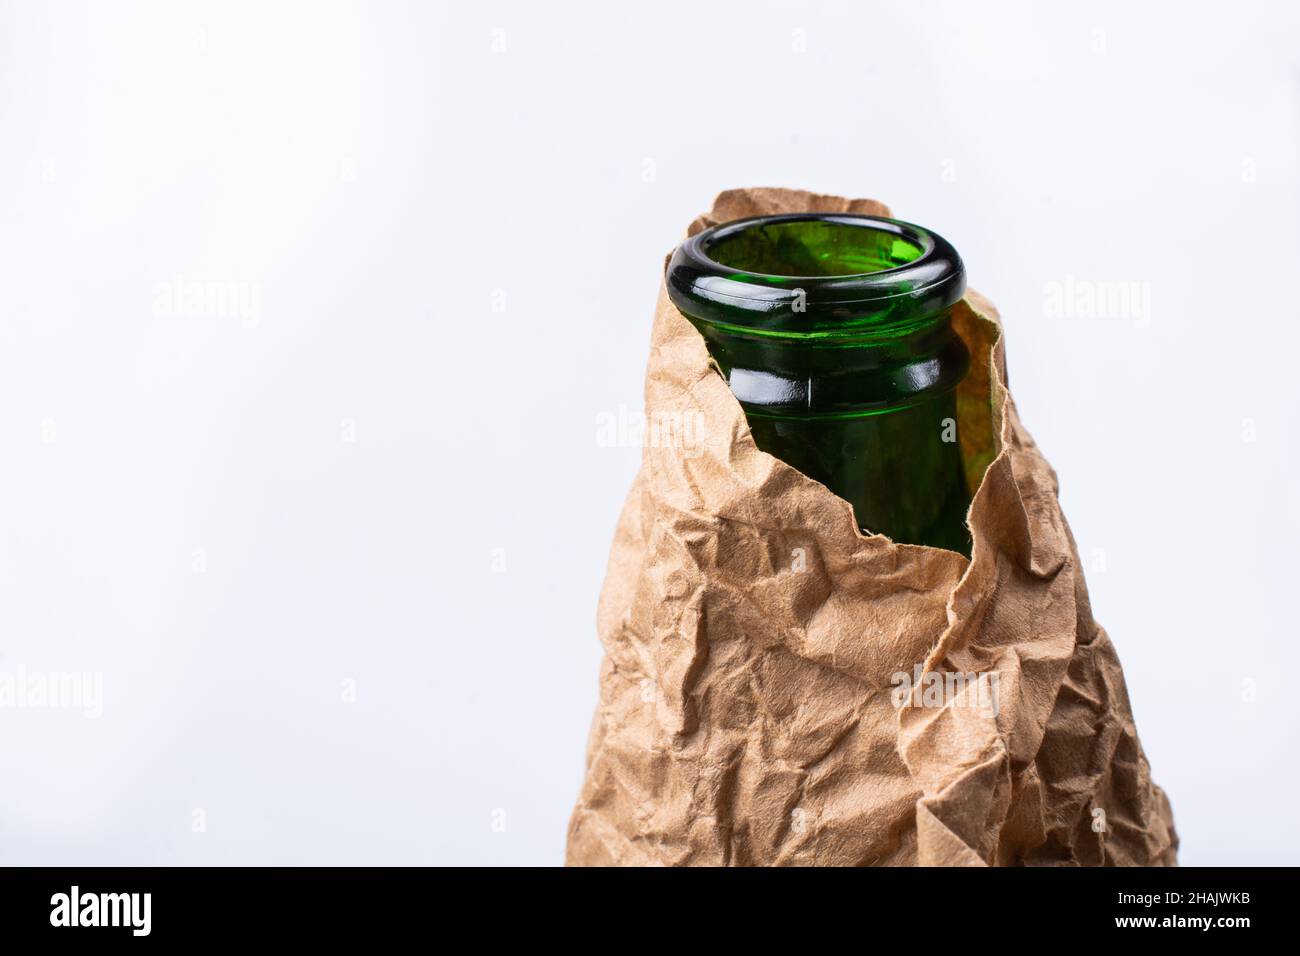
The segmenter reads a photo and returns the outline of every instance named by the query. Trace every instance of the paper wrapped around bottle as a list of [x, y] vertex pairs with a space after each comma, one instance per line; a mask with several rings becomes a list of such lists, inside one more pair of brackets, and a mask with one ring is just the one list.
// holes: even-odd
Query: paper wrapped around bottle
[[[954, 325], [972, 353], [972, 369], [958, 390], [958, 433], [974, 497], [969, 513], [974, 558], [861, 533], [847, 502], [754, 445], [744, 415], [697, 332], [660, 291], [645, 387], [647, 430], [642, 466], [619, 520], [597, 613], [605, 653], [584, 781], [569, 827], [567, 861], [570, 865], [1174, 865], [1177, 842], [1169, 802], [1153, 781], [1138, 739], [1119, 660], [1106, 632], [1094, 621], [1075, 543], [1059, 506], [1055, 474], [1020, 423], [1008, 389], [1001, 329], [993, 306], [973, 291], [954, 309]], [[881, 203], [758, 188], [724, 192], [688, 232], [746, 216], [813, 211], [891, 215]]]

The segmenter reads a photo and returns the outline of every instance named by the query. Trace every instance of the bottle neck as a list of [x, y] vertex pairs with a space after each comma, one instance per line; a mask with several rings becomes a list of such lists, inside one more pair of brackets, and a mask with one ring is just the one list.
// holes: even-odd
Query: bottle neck
[[949, 311], [931, 317], [914, 331], [884, 340], [864, 340], [826, 344], [750, 335], [745, 332], [697, 321], [696, 325], [747, 414], [786, 417], [833, 418], [880, 414], [903, 410], [956, 387], [969, 369], [969, 352], [952, 327]]
[[701, 232], [679, 247], [668, 264], [667, 285], [672, 302], [698, 328], [745, 411], [755, 443], [851, 503], [860, 528], [904, 542], [946, 548], [969, 555], [970, 539], [964, 521], [969, 499], [957, 437], [955, 388], [969, 368], [969, 353], [952, 326], [951, 311], [966, 287], [961, 259], [944, 239], [910, 224], [871, 217], [811, 214], [741, 220]]
[[672, 255], [666, 283], [673, 302], [699, 329], [737, 397], [750, 415], [824, 417], [871, 415], [907, 408], [952, 389], [966, 374], [970, 356], [951, 325], [951, 309], [965, 290], [964, 268], [953, 247], [940, 237], [916, 225], [875, 217], [829, 214], [806, 214], [755, 218], [724, 224], [691, 237]]

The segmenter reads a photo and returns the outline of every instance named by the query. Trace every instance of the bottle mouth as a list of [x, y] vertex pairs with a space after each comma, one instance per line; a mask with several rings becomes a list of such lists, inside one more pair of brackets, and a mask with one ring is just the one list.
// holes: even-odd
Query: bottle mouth
[[694, 320], [753, 334], [789, 338], [860, 338], [903, 333], [931, 321], [959, 301], [965, 290], [965, 269], [954, 247], [941, 236], [914, 224], [888, 218], [846, 214], [806, 213], [743, 219], [721, 224], [687, 239], [674, 253], [668, 266], [667, 283], [670, 298], [679, 310]]

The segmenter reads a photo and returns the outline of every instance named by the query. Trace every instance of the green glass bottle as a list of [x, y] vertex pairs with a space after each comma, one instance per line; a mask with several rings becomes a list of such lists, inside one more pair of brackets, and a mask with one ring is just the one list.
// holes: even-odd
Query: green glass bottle
[[957, 434], [955, 389], [970, 367], [969, 352], [951, 325], [951, 311], [965, 290], [964, 266], [951, 244], [931, 231], [897, 220], [848, 214], [795, 214], [744, 219], [719, 225], [691, 237], [676, 250], [667, 269], [670, 300], [698, 328], [745, 411], [757, 446], [780, 458], [850, 502], [861, 529], [901, 542], [947, 548], [969, 556], [971, 543], [965, 520], [970, 501]]

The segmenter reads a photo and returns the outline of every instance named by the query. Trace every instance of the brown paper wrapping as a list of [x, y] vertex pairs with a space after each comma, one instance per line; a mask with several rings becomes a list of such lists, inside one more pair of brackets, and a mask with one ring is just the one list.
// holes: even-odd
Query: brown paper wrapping
[[[973, 558], [859, 533], [847, 502], [754, 445], [744, 415], [695, 330], [660, 290], [646, 381], [647, 420], [702, 421], [702, 439], [686, 450], [680, 443], [650, 441], [618, 524], [597, 615], [605, 653], [584, 781], [567, 835], [569, 865], [1174, 865], [1177, 843], [1169, 801], [1154, 783], [1138, 739], [1119, 661], [1107, 634], [1093, 619], [1075, 543], [1059, 506], [1057, 477], [1021, 424], [1008, 390], [1001, 326], [992, 305], [973, 291], [955, 309], [954, 321], [974, 360], [958, 397], [959, 430], [972, 484]], [[845, 211], [889, 215], [882, 204], [784, 190], [725, 191], [688, 233], [738, 217], [800, 211]], [[932, 707], [894, 699], [895, 674], [915, 675], [918, 664], [928, 673], [997, 674], [997, 707], [975, 706], [955, 695]]]

